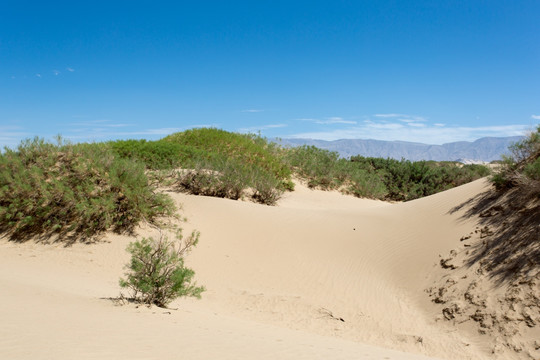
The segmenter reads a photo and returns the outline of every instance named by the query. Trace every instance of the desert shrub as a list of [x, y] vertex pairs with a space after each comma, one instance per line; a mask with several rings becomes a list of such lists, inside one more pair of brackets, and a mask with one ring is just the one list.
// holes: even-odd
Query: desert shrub
[[529, 178], [536, 181], [540, 181], [540, 157], [537, 158], [537, 159], [529, 163], [524, 166], [524, 174]]
[[242, 164], [246, 167], [250, 167], [263, 170], [271, 175], [280, 181], [279, 188], [286, 190], [292, 190], [291, 171], [280, 155], [281, 149], [274, 143], [269, 142], [265, 139], [259, 136], [252, 134], [239, 134], [213, 128], [200, 128], [177, 133], [165, 137], [162, 141], [171, 142], [195, 149], [199, 151], [198, 155], [194, 160], [195, 163], [203, 159], [212, 162], [219, 162], [223, 158], [236, 161], [237, 164]]
[[177, 235], [178, 244], [176, 244], [163, 237], [158, 240], [151, 238], [143, 238], [128, 245], [127, 250], [131, 255], [131, 259], [126, 268], [125, 278], [121, 278], [119, 282], [121, 287], [130, 289], [132, 293], [132, 300], [149, 305], [156, 305], [160, 307], [165, 307], [172, 301], [177, 298], [186, 296], [200, 298], [202, 293], [205, 289], [192, 282], [194, 271], [184, 266], [184, 257], [197, 243], [199, 239], [199, 233], [193, 232], [184, 242], [180, 231]]
[[339, 159], [338, 153], [312, 146], [303, 145], [299, 147], [293, 148], [288, 151], [286, 155], [286, 160], [297, 176], [307, 181], [308, 188], [318, 188], [326, 190], [338, 188], [348, 176], [348, 170], [344, 159]]
[[165, 195], [156, 193], [150, 185], [144, 171], [144, 165], [138, 162], [116, 157], [108, 144], [65, 144], [60, 139], [56, 145], [37, 138], [23, 141], [16, 150], [7, 149], [0, 156], [0, 231], [8, 233], [14, 239], [22, 239], [26, 236], [38, 235], [45, 236], [56, 234], [63, 236], [70, 234], [75, 236], [88, 237], [109, 229], [119, 232], [131, 230], [139, 221], [144, 220], [155, 223], [159, 217], [171, 215], [175, 208], [170, 198]]
[[413, 162], [406, 160], [402, 160], [375, 158], [371, 158], [359, 156], [351, 157], [351, 162], [360, 169], [366, 170], [370, 174], [377, 174], [383, 183], [386, 189], [386, 193], [379, 191], [378, 194], [383, 195], [383, 199], [397, 201], [407, 201], [431, 195], [472, 181], [488, 175], [490, 171], [486, 166], [480, 165], [464, 165], [452, 162], [419, 161]]
[[539, 192], [540, 190], [540, 126], [538, 126], [536, 131], [532, 132], [522, 140], [515, 143], [509, 147], [510, 155], [504, 157], [499, 170], [493, 175], [491, 179], [496, 188], [501, 190], [517, 186], [523, 186], [528, 187], [532, 190]]
[[170, 142], [186, 148], [192, 149], [192, 153], [184, 160], [182, 166], [184, 170], [177, 172], [176, 183], [179, 189], [193, 194], [238, 199], [247, 196], [260, 203], [271, 205], [277, 201], [285, 190], [291, 190], [295, 187], [291, 179], [291, 171], [283, 159], [283, 149], [259, 136], [233, 133], [213, 128], [202, 128], [176, 133], [166, 137], [162, 141]]
[[180, 190], [191, 194], [227, 198], [236, 200], [248, 195], [254, 200], [262, 204], [271, 205], [275, 204], [283, 193], [280, 180], [276, 179], [273, 175], [260, 168], [240, 163], [239, 161], [222, 157], [216, 157], [211, 160], [200, 160], [190, 169], [184, 169], [176, 172], [176, 185]]
[[362, 169], [357, 169], [351, 172], [351, 178], [346, 188], [346, 192], [358, 197], [378, 199], [385, 199], [388, 191], [385, 185], [378, 174], [374, 173], [370, 173]]
[[280, 181], [276, 179], [265, 171], [254, 171], [251, 175], [250, 181], [250, 185], [252, 192], [251, 196], [256, 202], [267, 205], [275, 205], [282, 195], [284, 191], [280, 185]]
[[192, 194], [235, 199], [240, 199], [244, 191], [248, 186], [248, 177], [244, 168], [239, 166], [235, 166], [224, 159], [222, 163], [214, 162], [202, 161], [194, 165], [193, 169], [184, 169], [177, 172], [177, 186], [182, 190]]
[[184, 148], [179, 144], [170, 142], [160, 141], [132, 140], [120, 140], [110, 142], [110, 145], [113, 150], [119, 157], [131, 159], [136, 159], [142, 161], [148, 169], [167, 169], [179, 166], [181, 153]]

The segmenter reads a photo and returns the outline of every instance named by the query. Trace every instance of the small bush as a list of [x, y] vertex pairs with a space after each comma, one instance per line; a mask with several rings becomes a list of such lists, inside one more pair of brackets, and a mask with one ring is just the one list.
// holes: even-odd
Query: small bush
[[318, 147], [305, 145], [299, 147], [293, 148], [288, 151], [286, 155], [287, 161], [298, 177], [307, 181], [308, 187], [326, 190], [334, 189], [338, 188], [349, 175], [347, 168], [344, 163], [347, 160], [339, 159], [338, 153], [327, 150], [316, 148]]
[[345, 191], [357, 197], [367, 198], [384, 199], [388, 192], [385, 185], [377, 174], [367, 172], [364, 170], [360, 169], [352, 172], [351, 179]]
[[262, 171], [254, 173], [250, 183], [253, 191], [252, 196], [253, 200], [259, 203], [267, 205], [275, 205], [280, 198], [283, 194], [284, 190], [280, 186], [280, 182], [267, 173]]
[[202, 160], [195, 164], [192, 169], [184, 169], [177, 172], [177, 185], [182, 190], [192, 194], [234, 199], [235, 200], [241, 198], [244, 191], [249, 185], [249, 181], [246, 169], [239, 164], [234, 164], [233, 161], [222, 159], [219, 161], [212, 161]]
[[202, 293], [205, 289], [191, 282], [195, 271], [184, 266], [184, 257], [197, 243], [199, 239], [199, 232], [193, 232], [186, 241], [182, 243], [182, 236], [180, 232], [176, 235], [179, 241], [177, 245], [163, 237], [156, 241], [152, 238], [144, 238], [128, 245], [127, 250], [131, 255], [131, 261], [126, 267], [125, 279], [121, 278], [119, 282], [120, 286], [132, 290], [133, 300], [149, 305], [156, 305], [160, 307], [165, 307], [172, 301], [177, 298], [186, 296], [200, 298]]
[[540, 181], [540, 157], [538, 157], [538, 158], [525, 166], [524, 167], [524, 174], [529, 178], [533, 180]]
[[517, 186], [525, 187], [534, 192], [540, 192], [540, 126], [538, 126], [535, 132], [531, 133], [522, 140], [517, 142], [509, 147], [510, 155], [504, 157], [500, 169], [491, 179], [497, 189], [502, 190]]

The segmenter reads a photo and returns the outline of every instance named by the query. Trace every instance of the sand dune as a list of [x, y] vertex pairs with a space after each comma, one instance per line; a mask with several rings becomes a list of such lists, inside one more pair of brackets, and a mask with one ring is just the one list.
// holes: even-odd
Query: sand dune
[[[32, 243], [17, 244], [0, 240], [0, 358], [13, 359], [123, 359], [211, 359], [215, 358], [248, 359], [480, 359], [489, 353], [482, 339], [471, 332], [457, 332], [446, 323], [434, 321], [439, 310], [424, 291], [443, 271], [438, 264], [441, 256], [453, 249], [462, 235], [474, 230], [478, 219], [461, 217], [466, 209], [450, 213], [451, 209], [489, 188], [483, 179], [449, 191], [411, 202], [395, 204], [359, 199], [333, 192], [313, 191], [299, 185], [273, 208], [252, 203], [171, 193], [174, 199], [183, 205], [183, 214], [189, 219], [183, 226], [186, 232], [197, 228], [201, 233], [200, 245], [188, 256], [187, 262], [196, 272], [197, 282], [207, 288], [202, 300], [180, 299], [170, 305], [178, 310], [115, 305], [110, 299], [119, 295], [118, 280], [128, 259], [125, 246], [134, 239], [127, 236], [107, 235], [104, 242], [92, 245], [76, 244], [70, 247]], [[154, 228], [140, 228], [139, 236], [158, 236]]]

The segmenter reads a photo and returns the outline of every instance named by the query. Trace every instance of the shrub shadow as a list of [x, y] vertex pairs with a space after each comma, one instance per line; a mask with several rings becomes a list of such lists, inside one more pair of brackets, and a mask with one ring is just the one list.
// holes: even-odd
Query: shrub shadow
[[470, 266], [478, 263], [499, 286], [519, 277], [523, 281], [527, 281], [538, 275], [540, 271], [540, 197], [538, 192], [521, 187], [517, 187], [504, 191], [489, 190], [451, 209], [449, 213], [454, 213], [460, 210], [466, 209], [462, 219], [478, 218], [478, 223], [481, 228], [480, 235], [480, 240], [471, 245], [469, 255], [465, 260], [465, 265]]

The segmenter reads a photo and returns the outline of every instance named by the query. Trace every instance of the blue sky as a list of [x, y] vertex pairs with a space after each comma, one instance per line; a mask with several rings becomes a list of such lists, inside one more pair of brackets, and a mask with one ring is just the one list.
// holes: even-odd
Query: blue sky
[[59, 134], [74, 141], [96, 141], [133, 138], [158, 139], [170, 133], [195, 127], [212, 126], [237, 132], [258, 132], [267, 137], [306, 137], [329, 140], [348, 138], [412, 141], [436, 144], [462, 140], [471, 141], [484, 136], [514, 136], [533, 129], [540, 121], [540, 1], [386, 1], [153, 1], [93, 2], [21, 1], [2, 3], [0, 10], [0, 146], [14, 146], [23, 138], [38, 136], [49, 138]]

